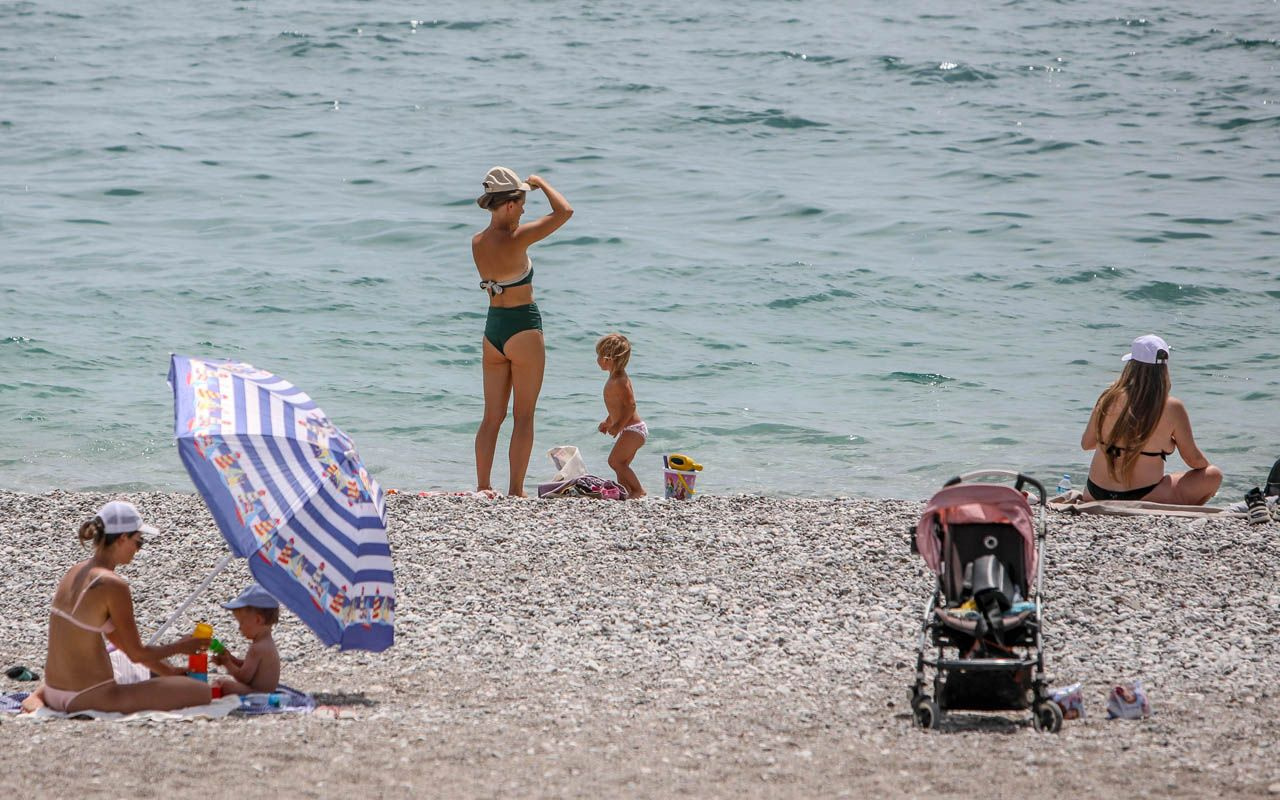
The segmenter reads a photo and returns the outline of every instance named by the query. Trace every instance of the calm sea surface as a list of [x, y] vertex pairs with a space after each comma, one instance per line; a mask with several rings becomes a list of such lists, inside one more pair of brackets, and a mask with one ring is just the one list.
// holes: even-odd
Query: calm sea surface
[[[473, 200], [490, 165], [543, 174], [577, 209], [568, 226], [532, 250], [549, 354], [529, 487], [552, 473], [547, 447], [577, 443], [593, 472], [608, 474], [594, 339], [616, 329], [633, 339], [632, 381], [653, 435], [638, 459], [641, 478], [660, 492], [660, 453], [686, 452], [707, 466], [698, 484], [708, 492], [925, 497], [954, 472], [981, 466], [1017, 467], [1054, 483], [1066, 471], [1082, 484], [1088, 456], [1077, 445], [1095, 397], [1117, 374], [1132, 337], [1157, 331], [1173, 345], [1173, 390], [1188, 403], [1199, 444], [1228, 474], [1220, 500], [1238, 501], [1280, 453], [1280, 6], [1274, 0], [1129, 4], [1103, 2], [585, 2], [0, 2], [0, 488], [191, 488], [171, 441], [172, 409], [165, 381], [169, 352], [237, 358], [280, 374], [306, 390], [354, 440], [382, 485], [407, 490], [473, 487], [473, 434], [481, 413], [481, 340], [486, 302], [470, 259], [469, 236], [488, 222]], [[506, 485], [503, 449], [494, 482]]]

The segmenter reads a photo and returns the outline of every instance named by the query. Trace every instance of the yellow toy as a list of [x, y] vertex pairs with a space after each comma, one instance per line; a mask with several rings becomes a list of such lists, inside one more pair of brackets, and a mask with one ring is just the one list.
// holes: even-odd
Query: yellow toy
[[668, 468], [681, 471], [701, 471], [703, 466], [693, 461], [693, 459], [683, 454], [672, 454], [666, 458]]

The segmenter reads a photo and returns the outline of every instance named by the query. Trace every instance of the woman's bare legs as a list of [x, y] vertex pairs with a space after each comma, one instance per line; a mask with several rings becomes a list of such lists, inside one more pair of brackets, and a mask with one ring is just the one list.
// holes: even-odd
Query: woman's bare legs
[[512, 387], [511, 362], [486, 338], [482, 342], [483, 358], [484, 414], [475, 438], [475, 447], [477, 482], [477, 490], [491, 489], [491, 471], [499, 432], [506, 415]]
[[608, 464], [616, 473], [618, 480], [627, 490], [630, 499], [638, 499], [646, 494], [637, 476], [630, 466], [637, 452], [645, 444], [645, 437], [634, 431], [621, 431], [617, 438], [608, 460]]
[[1215, 466], [1211, 465], [1205, 468], [1167, 475], [1155, 488], [1142, 499], [1151, 502], [1184, 505], [1203, 505], [1215, 495], [1221, 484], [1223, 476], [1221, 470]]
[[211, 700], [211, 689], [206, 683], [188, 678], [175, 676], [155, 678], [137, 683], [127, 684], [112, 683], [86, 692], [75, 698], [68, 708], [69, 713], [85, 710], [128, 713], [146, 710], [158, 710], [163, 711], [208, 704]]
[[512, 414], [514, 423], [509, 453], [510, 469], [509, 495], [524, 497], [524, 481], [534, 440], [534, 415], [544, 376], [545, 358], [544, 338], [541, 330], [525, 330], [512, 336], [505, 344], [504, 350], [510, 365], [510, 383], [514, 396]]

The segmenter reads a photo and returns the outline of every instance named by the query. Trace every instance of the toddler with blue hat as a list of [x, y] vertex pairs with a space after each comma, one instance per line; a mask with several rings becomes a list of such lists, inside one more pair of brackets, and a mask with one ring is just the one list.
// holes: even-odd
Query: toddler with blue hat
[[213, 655], [213, 662], [227, 669], [229, 676], [218, 681], [224, 695], [234, 694], [267, 693], [276, 691], [279, 683], [281, 664], [279, 655], [272, 637], [272, 628], [279, 618], [279, 603], [261, 584], [253, 583], [235, 598], [221, 606], [232, 611], [242, 635], [251, 642], [243, 659], [235, 657], [228, 649]]

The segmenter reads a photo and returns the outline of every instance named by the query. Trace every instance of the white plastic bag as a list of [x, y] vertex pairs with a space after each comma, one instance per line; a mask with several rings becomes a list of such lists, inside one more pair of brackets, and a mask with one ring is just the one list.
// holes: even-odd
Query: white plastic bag
[[587, 474], [587, 470], [577, 447], [572, 445], [564, 445], [550, 448], [548, 454], [557, 468], [557, 471], [551, 482], [556, 482], [572, 480]]

